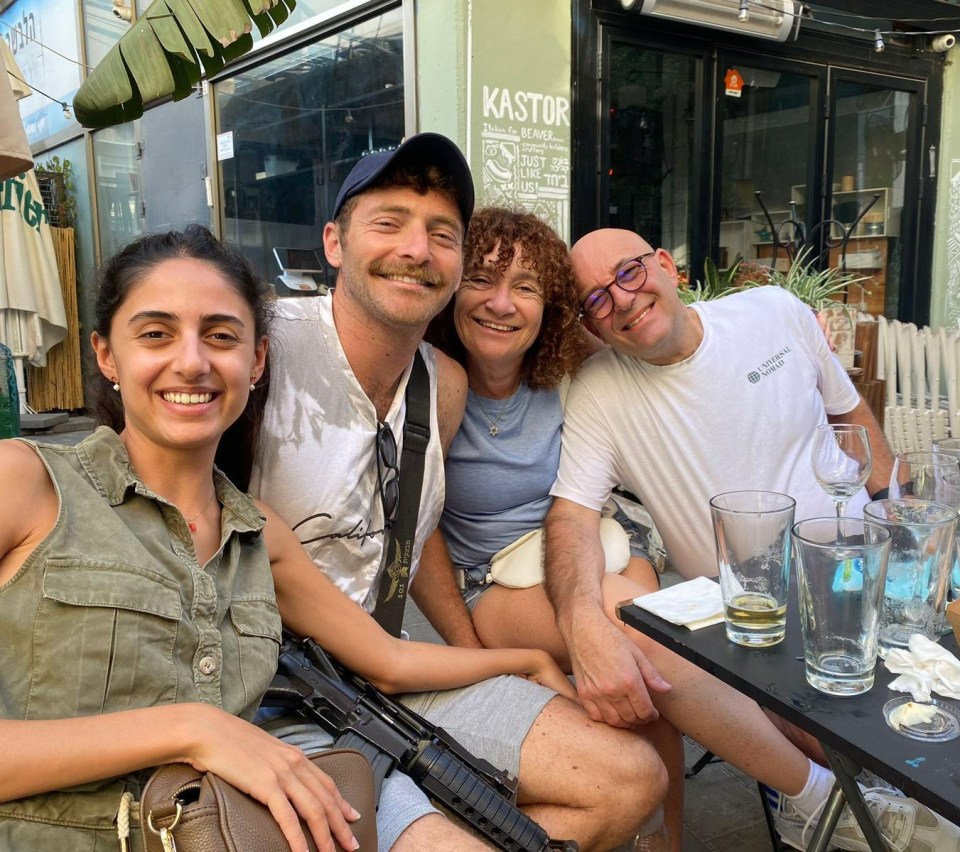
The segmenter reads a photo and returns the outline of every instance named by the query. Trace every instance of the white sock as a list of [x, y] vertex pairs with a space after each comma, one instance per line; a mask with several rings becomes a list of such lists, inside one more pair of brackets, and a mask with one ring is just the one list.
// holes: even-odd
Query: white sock
[[810, 760], [810, 771], [804, 788], [797, 796], [790, 797], [793, 805], [807, 816], [812, 815], [828, 797], [833, 787], [835, 780], [834, 774], [826, 768]]

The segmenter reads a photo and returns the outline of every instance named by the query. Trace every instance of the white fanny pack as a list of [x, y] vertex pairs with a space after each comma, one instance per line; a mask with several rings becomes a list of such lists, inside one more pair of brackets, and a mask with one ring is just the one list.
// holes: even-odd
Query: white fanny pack
[[[510, 588], [527, 588], [544, 583], [544, 532], [542, 527], [526, 534], [497, 552], [491, 560], [490, 567], [486, 580]], [[619, 523], [611, 518], [601, 518], [600, 523], [600, 536], [604, 551], [606, 572], [618, 573], [625, 568], [631, 556], [628, 536]]]

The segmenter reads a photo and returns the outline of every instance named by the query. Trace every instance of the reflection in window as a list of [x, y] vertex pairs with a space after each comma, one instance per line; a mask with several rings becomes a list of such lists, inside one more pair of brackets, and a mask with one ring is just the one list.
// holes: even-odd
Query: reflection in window
[[[718, 263], [722, 269], [734, 263], [739, 256], [744, 261], [774, 263], [774, 241], [789, 242], [798, 233], [806, 215], [807, 189], [813, 122], [812, 97], [812, 78], [802, 74], [742, 66], [727, 69], [728, 74], [738, 74], [744, 83], [739, 98], [726, 93], [720, 103], [722, 134], [722, 167], [720, 187], [720, 242]], [[789, 263], [787, 253], [780, 249], [775, 256], [777, 265], [783, 272]]]
[[901, 283], [901, 221], [905, 200], [906, 171], [913, 94], [868, 83], [840, 80], [838, 84], [835, 115], [837, 144], [834, 150], [832, 207], [834, 218], [849, 229], [850, 239], [847, 256], [861, 274], [868, 276], [864, 308], [871, 313], [897, 317]]
[[[216, 86], [224, 237], [236, 243], [259, 271], [272, 280], [280, 272], [273, 250], [279, 247], [308, 249], [321, 247], [323, 227], [331, 215], [336, 196], [345, 176], [364, 153], [399, 144], [404, 134], [403, 44], [400, 10], [395, 10], [227, 79]], [[334, 276], [328, 272], [324, 283], [331, 284]]]
[[682, 269], [689, 263], [691, 226], [690, 209], [693, 151], [692, 137], [696, 65], [694, 59], [680, 55], [672, 55], [627, 44], [615, 44], [611, 60], [610, 111], [610, 200], [609, 225], [638, 232], [654, 246], [668, 249]]
[[142, 234], [142, 221], [140, 215], [140, 187], [137, 136], [140, 122], [133, 122], [98, 131], [93, 137], [93, 146], [101, 248], [101, 256], [105, 259]]
[[112, 47], [130, 28], [131, 24], [120, 16], [125, 10], [132, 11], [132, 0], [118, 0], [117, 5], [111, 0], [84, 0], [83, 7], [84, 30], [86, 38], [87, 64], [92, 67], [97, 66]]

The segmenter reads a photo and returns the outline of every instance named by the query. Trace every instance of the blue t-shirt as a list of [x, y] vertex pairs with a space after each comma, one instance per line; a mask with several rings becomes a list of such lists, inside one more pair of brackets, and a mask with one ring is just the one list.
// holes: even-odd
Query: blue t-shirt
[[[552, 501], [549, 493], [558, 468], [563, 411], [557, 389], [535, 391], [522, 384], [514, 395], [503, 400], [480, 397], [469, 390], [463, 422], [452, 443], [446, 462], [446, 501], [440, 523], [454, 564], [469, 571], [474, 581], [483, 581], [492, 556], [522, 535], [541, 526]], [[495, 423], [497, 434], [491, 436], [491, 428]]]

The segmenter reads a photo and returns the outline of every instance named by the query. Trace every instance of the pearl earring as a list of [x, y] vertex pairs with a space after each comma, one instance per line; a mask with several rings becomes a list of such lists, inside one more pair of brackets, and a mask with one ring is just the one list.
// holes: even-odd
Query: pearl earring
[[256, 390], [256, 386], [252, 381], [249, 387], [250, 391], [254, 391]]
[[114, 376], [112, 387], [115, 392], [119, 392], [120, 390], [120, 386], [117, 378], [115, 377]]

